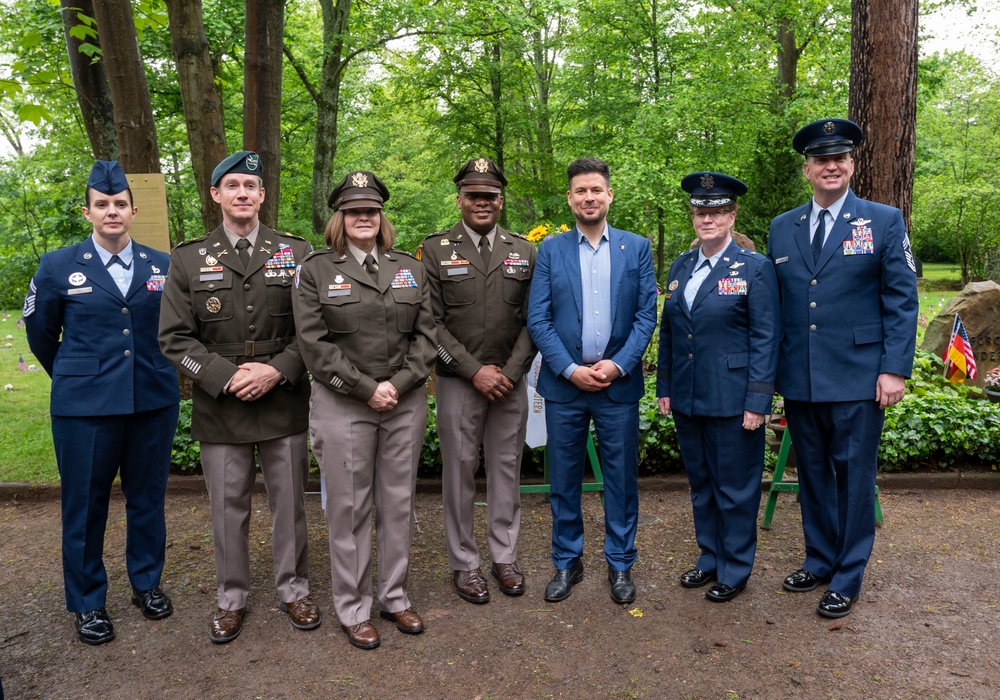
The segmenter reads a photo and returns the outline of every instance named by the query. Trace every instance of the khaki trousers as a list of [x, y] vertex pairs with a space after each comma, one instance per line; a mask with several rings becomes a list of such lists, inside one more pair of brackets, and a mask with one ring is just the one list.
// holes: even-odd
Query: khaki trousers
[[520, 472], [528, 409], [527, 395], [523, 378], [505, 400], [491, 402], [472, 386], [470, 381], [456, 377], [438, 376], [437, 381], [437, 423], [443, 466], [443, 502], [449, 566], [454, 570], [471, 570], [480, 566], [480, 556], [474, 532], [475, 475], [480, 465], [480, 445], [484, 447], [487, 481], [487, 505], [488, 543], [492, 561], [496, 563], [512, 563], [516, 561], [516, 547], [520, 524]]
[[372, 511], [374, 506], [378, 558], [377, 595], [382, 610], [392, 613], [411, 607], [405, 588], [410, 554], [412, 509], [417, 467], [427, 422], [427, 394], [422, 386], [403, 395], [394, 409], [384, 412], [374, 411], [367, 403], [335, 392], [319, 384], [314, 384], [310, 404], [310, 433], [314, 452], [327, 485], [326, 516], [329, 534], [334, 609], [342, 625], [351, 626], [370, 619], [372, 612]]
[[250, 586], [249, 529], [252, 490], [256, 474], [254, 458], [255, 450], [259, 458], [272, 516], [272, 547], [275, 582], [282, 603], [292, 603], [309, 594], [307, 556], [308, 535], [304, 505], [304, 494], [309, 465], [306, 432], [255, 443], [201, 443], [201, 460], [211, 504], [218, 604], [225, 611], [245, 608]]

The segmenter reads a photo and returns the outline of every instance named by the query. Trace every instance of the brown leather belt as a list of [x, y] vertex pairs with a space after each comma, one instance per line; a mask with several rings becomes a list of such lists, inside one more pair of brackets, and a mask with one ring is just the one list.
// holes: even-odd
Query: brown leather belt
[[208, 351], [217, 353], [224, 356], [236, 356], [253, 357], [257, 355], [267, 355], [276, 354], [282, 351], [295, 340], [295, 336], [259, 341], [247, 340], [241, 343], [209, 344], [204, 345]]

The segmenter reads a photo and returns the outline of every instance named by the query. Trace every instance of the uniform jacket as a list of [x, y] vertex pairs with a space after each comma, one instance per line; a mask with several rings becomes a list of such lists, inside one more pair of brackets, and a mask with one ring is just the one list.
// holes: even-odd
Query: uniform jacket
[[[221, 226], [208, 235], [181, 243], [171, 252], [171, 276], [164, 289], [160, 323], [160, 345], [164, 354], [193, 384], [192, 438], [201, 441], [220, 443], [242, 443], [273, 439], [307, 430], [309, 385], [296, 339], [291, 296], [295, 268], [312, 249], [306, 240], [288, 234], [278, 233], [262, 225], [246, 272]], [[241, 364], [252, 361], [268, 364], [279, 370], [286, 380], [256, 401], [246, 402], [222, 392]]]
[[527, 328], [528, 294], [536, 253], [535, 247], [523, 238], [497, 227], [488, 270], [484, 269], [481, 256], [461, 223], [452, 228], [429, 236], [418, 249], [418, 257], [426, 267], [437, 331], [437, 373], [471, 379], [485, 363], [499, 366], [504, 375], [516, 383], [526, 372], [535, 355], [535, 348]]
[[[580, 390], [561, 374], [571, 363], [582, 364], [582, 286], [579, 256], [579, 230], [575, 227], [569, 231], [544, 241], [540, 246], [532, 282], [528, 321], [530, 335], [544, 358], [536, 389], [547, 401], [568, 402], [580, 395]], [[616, 379], [606, 390], [608, 397], [617, 402], [638, 401], [644, 392], [641, 359], [654, 330], [656, 321], [656, 285], [649, 241], [633, 233], [608, 227], [611, 258], [611, 309], [613, 314], [611, 335], [604, 355], [625, 370], [626, 374]]]
[[410, 255], [394, 249], [379, 255], [377, 284], [351, 253], [341, 254], [331, 249], [321, 249], [311, 254], [302, 265], [296, 284], [294, 306], [302, 354], [315, 380], [336, 391], [367, 402], [381, 381], [389, 380], [401, 394], [424, 384], [430, 373], [437, 345], [429, 288], [424, 267]]
[[740, 416], [744, 410], [763, 414], [770, 413], [777, 362], [777, 345], [779, 337], [779, 317], [777, 283], [772, 263], [764, 256], [741, 248], [731, 242], [699, 289], [690, 310], [684, 300], [684, 291], [698, 258], [698, 250], [685, 252], [671, 264], [660, 330], [657, 396], [670, 398], [672, 409], [687, 415], [722, 417]]
[[133, 280], [124, 298], [96, 251], [92, 237], [82, 243], [45, 254], [31, 283], [24, 310], [27, 337], [31, 350], [51, 378], [50, 414], [60, 416], [122, 415], [163, 408], [179, 402], [178, 374], [160, 351], [157, 341], [157, 328], [162, 284], [168, 270], [169, 257], [164, 253], [133, 242]]
[[783, 334], [780, 344], [776, 389], [787, 399], [817, 402], [856, 401], [874, 399], [878, 374], [891, 373], [908, 377], [912, 371], [918, 303], [915, 269], [902, 216], [899, 209], [859, 199], [850, 190], [816, 265], [812, 261], [809, 224], [811, 203], [777, 216], [771, 223], [767, 254], [774, 264], [779, 285]]

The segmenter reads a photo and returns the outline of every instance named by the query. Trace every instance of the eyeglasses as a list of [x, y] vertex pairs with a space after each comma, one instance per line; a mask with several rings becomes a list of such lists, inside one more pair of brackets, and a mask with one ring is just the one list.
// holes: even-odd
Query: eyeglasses
[[691, 212], [691, 217], [694, 221], [708, 217], [717, 222], [725, 219], [730, 214], [735, 213], [731, 210], [726, 209], [726, 210], [700, 211]]

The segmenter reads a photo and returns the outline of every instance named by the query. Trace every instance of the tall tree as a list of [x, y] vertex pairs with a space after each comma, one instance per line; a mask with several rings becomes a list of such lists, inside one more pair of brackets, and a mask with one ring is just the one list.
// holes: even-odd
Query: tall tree
[[138, 44], [135, 25], [129, 0], [94, 0], [94, 11], [106, 65], [115, 118], [119, 155], [123, 169], [130, 173], [161, 173], [156, 132], [147, 80]]
[[105, 160], [118, 160], [118, 147], [114, 119], [114, 112], [108, 80], [103, 61], [94, 60], [100, 46], [94, 24], [94, 14], [93, 3], [89, 0], [59, 0], [70, 68], [83, 121], [95, 158]]
[[909, 227], [912, 204], [917, 103], [916, 98], [918, 50], [918, 0], [852, 0], [853, 18], [851, 56], [849, 117], [864, 129], [866, 138], [854, 154], [858, 165], [852, 184], [857, 194], [864, 198], [898, 207]]
[[[205, 230], [214, 230], [221, 221], [221, 210], [213, 201], [210, 193], [211, 175], [214, 168], [226, 155], [227, 151], [220, 99], [215, 83], [214, 69], [202, 18], [202, 0], [166, 0], [170, 29], [171, 47], [175, 59], [189, 142], [192, 167], [199, 196], [202, 222]], [[178, 234], [181, 229], [175, 226], [174, 231]], [[62, 0], [69, 3], [77, 0]]]
[[243, 137], [244, 149], [256, 151], [261, 157], [266, 195], [260, 211], [260, 219], [264, 224], [273, 228], [277, 226], [277, 216], [280, 197], [280, 142], [284, 15], [284, 0], [246, 0], [246, 38], [244, 72], [244, 104]]

